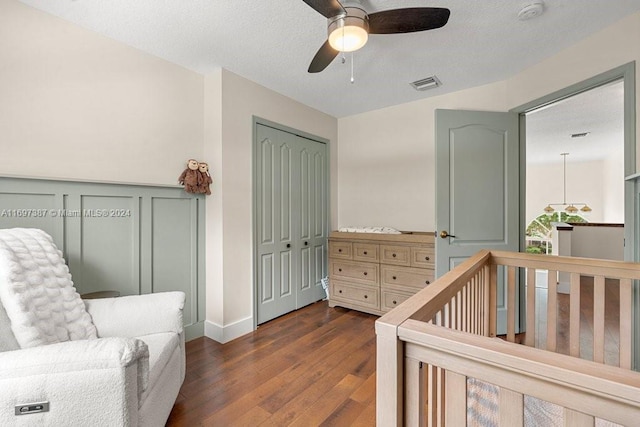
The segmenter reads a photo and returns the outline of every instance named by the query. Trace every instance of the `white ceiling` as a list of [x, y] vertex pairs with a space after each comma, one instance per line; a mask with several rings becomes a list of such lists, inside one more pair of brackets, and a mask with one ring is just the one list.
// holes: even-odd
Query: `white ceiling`
[[[624, 84], [620, 81], [584, 92], [530, 113], [526, 117], [526, 153], [527, 163], [554, 163], [563, 161], [561, 153], [568, 152], [567, 162], [582, 162], [606, 159], [616, 155], [622, 158], [624, 151]], [[571, 138], [572, 134], [589, 132], [585, 138]]]
[[[505, 79], [595, 32], [640, 9], [640, 0], [546, 0], [546, 13], [531, 21], [518, 21], [519, 9], [535, 0], [363, 0], [363, 5], [368, 12], [407, 7], [447, 7], [452, 11], [449, 23], [443, 28], [425, 32], [397, 35], [372, 35], [367, 45], [355, 54], [355, 84], [349, 81], [350, 65], [337, 59], [321, 74], [307, 74], [307, 68], [316, 51], [326, 39], [326, 19], [300, 0], [20, 0], [25, 3], [175, 63], [204, 74], [221, 67], [333, 116], [341, 117]], [[417, 93], [408, 83], [436, 74], [444, 86], [431, 91]]]

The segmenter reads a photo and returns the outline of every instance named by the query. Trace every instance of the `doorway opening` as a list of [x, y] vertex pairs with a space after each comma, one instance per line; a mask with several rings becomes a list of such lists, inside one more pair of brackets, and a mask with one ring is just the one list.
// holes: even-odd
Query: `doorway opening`
[[625, 218], [624, 181], [625, 177], [624, 80], [618, 79], [530, 111], [526, 113], [526, 165], [525, 252], [542, 253], [619, 260], [624, 260], [624, 224]]

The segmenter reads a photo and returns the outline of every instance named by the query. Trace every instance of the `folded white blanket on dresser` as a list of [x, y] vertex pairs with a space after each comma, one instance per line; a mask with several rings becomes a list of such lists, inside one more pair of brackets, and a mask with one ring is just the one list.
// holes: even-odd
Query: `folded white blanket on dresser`
[[347, 227], [340, 227], [338, 231], [342, 232], [370, 233], [387, 234], [401, 234], [401, 232], [395, 229], [390, 227], [378, 226], [349, 226]]

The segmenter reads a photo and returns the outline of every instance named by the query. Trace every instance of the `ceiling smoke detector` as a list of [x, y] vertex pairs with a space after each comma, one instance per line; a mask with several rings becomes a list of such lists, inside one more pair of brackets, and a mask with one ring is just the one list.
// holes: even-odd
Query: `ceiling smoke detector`
[[543, 14], [544, 10], [544, 2], [536, 2], [523, 7], [518, 14], [518, 19], [522, 21], [530, 20], [539, 16]]
[[413, 88], [419, 91], [423, 91], [435, 88], [441, 85], [440, 80], [436, 76], [432, 76], [424, 79], [418, 80], [411, 83], [410, 84]]

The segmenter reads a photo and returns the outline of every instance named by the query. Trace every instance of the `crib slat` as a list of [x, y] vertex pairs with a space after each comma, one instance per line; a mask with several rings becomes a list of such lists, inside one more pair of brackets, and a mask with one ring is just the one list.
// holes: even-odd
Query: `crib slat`
[[620, 329], [619, 344], [620, 342], [619, 367], [627, 369], [631, 369], [632, 352], [631, 345], [633, 341], [632, 332], [632, 318], [633, 314], [632, 309], [632, 283], [630, 279], [622, 279], [620, 282], [620, 295], [619, 299], [620, 303]]
[[594, 320], [593, 359], [594, 361], [600, 363], [604, 363], [604, 358], [605, 312], [605, 280], [604, 276], [595, 276], [594, 281]]
[[490, 336], [490, 291], [491, 270], [492, 270], [489, 266], [485, 266], [483, 270], [483, 281], [482, 304], [482, 317], [483, 321], [482, 326], [482, 336]]
[[500, 396], [499, 406], [500, 426], [520, 427], [524, 425], [524, 399], [522, 394], [505, 388], [500, 388], [499, 398]]
[[405, 421], [406, 425], [417, 426], [424, 426], [425, 419], [424, 414], [425, 403], [423, 374], [420, 361], [409, 358], [405, 358]]
[[475, 334], [479, 334], [478, 325], [478, 308], [479, 308], [478, 304], [479, 302], [477, 297], [478, 293], [479, 281], [479, 275], [474, 276], [471, 298], [471, 332]]
[[446, 414], [445, 425], [450, 426], [462, 426], [466, 425], [467, 404], [467, 397], [466, 376], [450, 371], [446, 371], [445, 380], [446, 393], [445, 398], [446, 403], [445, 408]]
[[576, 357], [580, 357], [580, 292], [581, 294], [580, 285], [580, 275], [577, 273], [571, 273], [570, 280], [570, 332], [569, 339], [570, 355]]
[[441, 427], [445, 425], [445, 386], [446, 380], [445, 371], [443, 368], [437, 367], [436, 370], [437, 387], [436, 392], [436, 426]]
[[457, 295], [456, 304], [456, 324], [454, 328], [454, 329], [459, 330], [463, 330], [463, 320], [462, 316], [463, 308], [463, 298], [464, 294], [463, 290], [459, 290]]
[[510, 266], [508, 269], [507, 294], [507, 341], [511, 342], [515, 342], [515, 317], [516, 295], [516, 267]]
[[489, 312], [487, 316], [489, 320], [488, 331], [490, 337], [495, 337], [497, 334], [497, 269], [497, 265], [492, 265], [490, 268], [489, 300]]
[[469, 294], [471, 288], [472, 278], [463, 289], [464, 296], [463, 301], [463, 310], [462, 314], [463, 318], [463, 331], [470, 332], [470, 325], [469, 321], [470, 319], [470, 307], [471, 309], [470, 292]]
[[527, 268], [527, 295], [526, 302], [527, 306], [526, 317], [526, 324], [525, 345], [531, 347], [535, 347], [536, 322], [535, 321], [536, 298], [535, 275], [536, 271], [535, 268]]
[[557, 316], [557, 283], [558, 271], [548, 270], [548, 284], [547, 307], [547, 350], [556, 352], [557, 344], [556, 336]]
[[564, 408], [564, 427], [592, 427], [595, 425], [595, 421], [594, 417], [589, 415], [566, 408]]
[[435, 427], [437, 420], [437, 389], [437, 369], [434, 365], [422, 365], [424, 370], [426, 366], [427, 372], [427, 404], [426, 423], [428, 427]]

